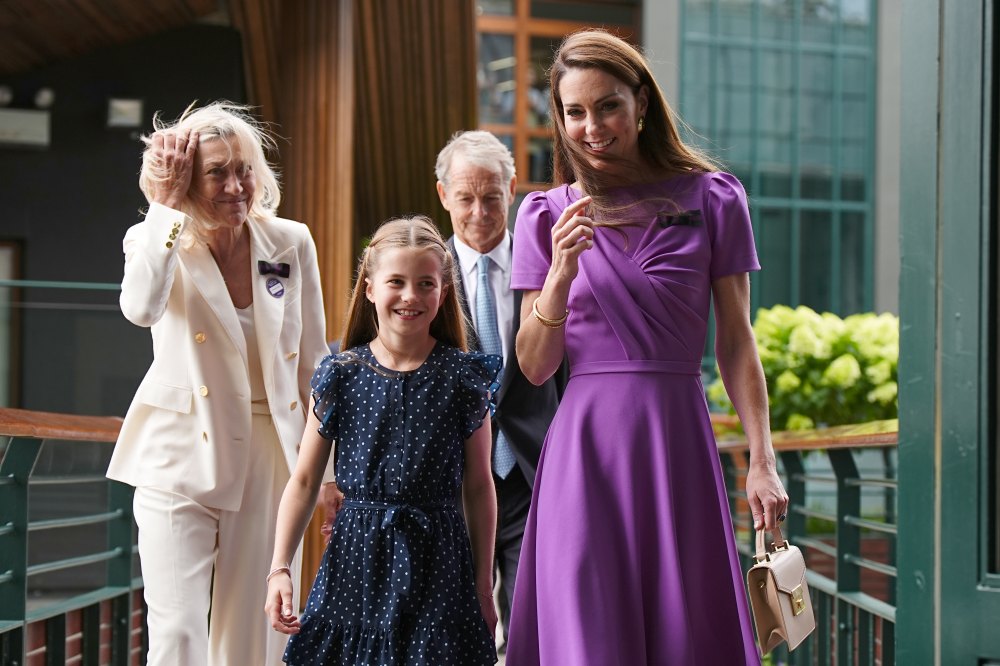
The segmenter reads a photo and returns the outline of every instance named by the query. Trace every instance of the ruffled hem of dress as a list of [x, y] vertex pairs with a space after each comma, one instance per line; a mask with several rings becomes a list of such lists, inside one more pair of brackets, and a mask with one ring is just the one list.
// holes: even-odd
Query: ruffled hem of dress
[[[283, 658], [289, 666], [326, 664], [332, 666], [350, 665], [359, 666], [381, 665], [432, 666], [487, 666], [498, 663], [495, 648], [484, 627], [470, 626], [464, 629], [458, 625], [445, 626], [441, 625], [417, 627], [408, 632], [398, 627], [386, 628], [370, 625], [347, 624], [315, 618], [301, 633], [291, 638]], [[466, 638], [464, 634], [481, 634], [479, 639]]]

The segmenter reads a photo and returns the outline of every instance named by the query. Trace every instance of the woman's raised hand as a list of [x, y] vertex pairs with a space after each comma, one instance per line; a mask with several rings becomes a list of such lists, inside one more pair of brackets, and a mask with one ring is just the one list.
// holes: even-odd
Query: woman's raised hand
[[155, 172], [161, 177], [151, 182], [151, 201], [179, 210], [191, 185], [195, 154], [197, 150], [199, 138], [198, 132], [163, 130], [154, 133], [151, 138], [151, 147], [148, 154]]
[[588, 195], [566, 207], [552, 229], [552, 262], [549, 274], [561, 282], [572, 282], [579, 270], [579, 258], [582, 253], [593, 246], [594, 228], [594, 221], [585, 215], [587, 205], [593, 200]]

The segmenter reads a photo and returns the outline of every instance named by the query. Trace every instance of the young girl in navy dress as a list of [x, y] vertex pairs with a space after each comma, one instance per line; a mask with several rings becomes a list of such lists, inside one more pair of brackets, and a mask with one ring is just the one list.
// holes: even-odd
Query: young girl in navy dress
[[[342, 342], [343, 352], [325, 357], [311, 380], [313, 403], [295, 470], [281, 498], [266, 607], [273, 629], [292, 635], [283, 659], [289, 664], [471, 665], [496, 663], [494, 637], [497, 620], [492, 599], [492, 565], [497, 502], [490, 470], [491, 435], [488, 414], [491, 387], [500, 369], [500, 358], [467, 351], [463, 317], [456, 290], [454, 261], [434, 224], [424, 216], [387, 221], [378, 229], [361, 260]], [[302, 617], [294, 615], [289, 564], [311, 514], [331, 448], [335, 448], [336, 478], [345, 498]], [[469, 525], [468, 533], [457, 503], [459, 490]]]

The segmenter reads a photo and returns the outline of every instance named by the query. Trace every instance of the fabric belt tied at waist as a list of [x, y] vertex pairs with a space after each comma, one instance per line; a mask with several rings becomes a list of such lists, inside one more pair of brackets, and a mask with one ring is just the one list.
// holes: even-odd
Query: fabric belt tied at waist
[[604, 361], [573, 364], [570, 371], [570, 377], [581, 375], [594, 374], [627, 373], [639, 373], [697, 375], [701, 374], [701, 361], [630, 360], [622, 360], [620, 361]]
[[392, 589], [401, 595], [408, 595], [411, 590], [412, 577], [421, 564], [413, 559], [405, 525], [410, 524], [429, 535], [434, 527], [427, 513], [449, 508], [456, 508], [454, 501], [443, 500], [417, 504], [374, 500], [344, 499], [342, 509], [376, 510], [385, 512], [380, 528], [392, 530], [391, 539], [393, 546], [393, 554], [390, 572]]

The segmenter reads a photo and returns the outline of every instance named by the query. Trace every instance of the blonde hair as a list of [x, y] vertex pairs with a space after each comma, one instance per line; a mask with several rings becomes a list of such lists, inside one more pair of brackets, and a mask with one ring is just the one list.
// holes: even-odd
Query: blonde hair
[[[560, 45], [549, 72], [550, 90], [550, 111], [556, 128], [553, 163], [555, 185], [579, 182], [584, 192], [594, 198], [595, 208], [599, 213], [618, 209], [607, 202], [601, 172], [592, 166], [583, 148], [567, 136], [560, 89], [561, 80], [570, 69], [598, 69], [622, 81], [637, 95], [644, 85], [648, 90], [648, 101], [643, 130], [638, 136], [639, 154], [647, 164], [669, 175], [691, 172], [711, 172], [719, 170], [718, 164], [704, 153], [684, 143], [676, 126], [687, 127], [671, 108], [653, 77], [647, 61], [638, 50], [620, 38], [604, 30], [588, 29], [571, 34]], [[643, 164], [634, 164], [637, 175]]]
[[387, 250], [405, 248], [433, 252], [440, 262], [442, 276], [442, 288], [446, 289], [444, 300], [430, 326], [430, 333], [433, 338], [467, 352], [466, 322], [458, 298], [457, 273], [453, 256], [447, 247], [439, 231], [431, 219], [420, 214], [410, 217], [390, 219], [379, 226], [363, 254], [358, 267], [356, 279], [349, 305], [347, 318], [341, 336], [341, 349], [346, 350], [372, 341], [378, 334], [378, 324], [375, 306], [366, 298], [366, 280], [370, 279], [378, 268], [381, 256]]
[[[195, 109], [194, 102], [172, 123], [163, 121], [158, 111], [153, 117], [154, 132], [165, 130], [199, 132], [199, 145], [211, 140], [221, 140], [232, 152], [232, 145], [237, 145], [243, 157], [254, 173], [256, 186], [248, 215], [258, 221], [263, 221], [274, 217], [281, 198], [278, 176], [274, 167], [267, 161], [265, 150], [276, 150], [275, 139], [265, 125], [251, 116], [250, 107], [222, 100]], [[139, 186], [147, 200], [151, 202], [153, 184], [164, 181], [168, 178], [162, 166], [151, 156], [152, 135], [141, 136], [145, 146], [139, 180]], [[204, 240], [207, 233], [218, 226], [203, 211], [189, 191], [180, 209], [192, 218], [193, 223], [189, 226], [198, 240]]]

